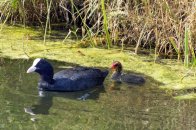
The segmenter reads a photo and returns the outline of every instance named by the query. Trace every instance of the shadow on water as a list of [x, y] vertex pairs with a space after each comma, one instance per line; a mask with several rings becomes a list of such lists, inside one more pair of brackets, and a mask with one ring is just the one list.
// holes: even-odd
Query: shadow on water
[[[125, 69], [125, 73], [134, 73], [142, 76], [146, 79], [146, 83], [142, 86], [132, 85], [128, 85], [123, 83], [119, 84], [114, 84], [110, 79], [110, 74], [106, 79], [104, 83], [104, 87], [97, 87], [90, 90], [75, 92], [66, 92], [62, 93], [52, 92], [47, 92], [45, 97], [39, 97], [38, 94], [37, 84], [39, 76], [36, 74], [26, 74], [26, 70], [31, 66], [33, 60], [12, 60], [3, 58], [5, 59], [0, 59], [0, 116], [2, 117], [0, 121], [0, 129], [22, 129], [32, 129], [32, 122], [29, 122], [29, 117], [30, 115], [24, 112], [24, 107], [30, 107], [34, 114], [39, 115], [38, 122], [34, 124], [37, 129], [49, 129], [53, 128], [64, 129], [98, 129], [107, 129], [111, 130], [128, 129], [176, 129], [180, 130], [189, 129], [195, 129], [195, 123], [196, 117], [195, 113], [196, 105], [194, 101], [188, 100], [174, 100], [169, 94], [162, 90], [158, 89], [158, 85], [164, 85], [160, 82], [155, 80], [151, 77], [144, 74], [127, 71]], [[62, 70], [62, 68], [78, 66], [78, 64], [68, 63], [49, 60], [54, 67], [55, 72]], [[87, 93], [91, 93], [85, 102], [77, 99]], [[106, 68], [100, 68], [101, 69], [108, 69]]]

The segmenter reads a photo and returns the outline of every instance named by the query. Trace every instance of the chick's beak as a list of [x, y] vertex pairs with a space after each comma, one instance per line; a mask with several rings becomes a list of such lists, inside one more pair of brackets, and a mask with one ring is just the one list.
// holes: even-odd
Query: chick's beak
[[112, 64], [110, 68], [113, 72], [115, 70], [115, 66]]

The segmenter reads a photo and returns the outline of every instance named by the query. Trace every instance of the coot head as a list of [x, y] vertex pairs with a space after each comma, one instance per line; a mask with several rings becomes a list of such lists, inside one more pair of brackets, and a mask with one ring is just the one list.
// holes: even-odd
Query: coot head
[[118, 61], [114, 61], [111, 66], [111, 68], [113, 71], [120, 72], [122, 71], [122, 64]]
[[41, 77], [41, 79], [50, 82], [48, 83], [53, 82], [53, 77], [54, 73], [53, 68], [51, 64], [45, 60], [40, 58], [36, 58], [38, 59], [35, 59], [32, 65], [27, 71], [27, 73], [31, 73], [34, 72], [38, 73]]

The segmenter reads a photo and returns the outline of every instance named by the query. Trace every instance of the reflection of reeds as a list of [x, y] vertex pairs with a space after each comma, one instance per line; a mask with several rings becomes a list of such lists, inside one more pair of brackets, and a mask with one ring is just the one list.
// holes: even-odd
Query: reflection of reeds
[[[145, 0], [140, 1], [132, 0], [127, 1], [123, 0], [115, 0], [111, 1], [101, 0], [87, 0], [83, 1], [77, 0], [35, 0], [9, 0], [0, 4], [0, 18], [1, 22], [8, 22], [13, 24], [18, 22], [24, 24], [35, 25], [39, 25], [43, 26], [45, 23], [45, 33], [44, 40], [46, 37], [46, 32], [50, 26], [57, 25], [57, 23], [65, 28], [69, 28], [71, 32], [75, 32], [75, 35], [81, 35], [83, 40], [89, 41], [89, 44], [94, 47], [99, 42], [103, 43], [102, 45], [107, 45], [108, 49], [112, 44], [121, 45], [122, 49], [126, 48], [126, 46], [135, 46], [135, 52], [138, 53], [140, 48], [155, 49], [155, 55], [164, 55], [168, 56], [173, 55], [178, 57], [178, 59], [186, 59], [192, 57], [193, 62], [195, 58], [196, 34], [196, 9], [195, 11], [196, 6], [195, 1], [181, 0], [176, 1], [162, 0], [159, 1]], [[188, 28], [188, 42], [184, 41], [186, 34], [185, 24]], [[105, 37], [103, 41], [95, 41], [99, 37]], [[186, 47], [189, 47], [189, 51], [185, 51]]]

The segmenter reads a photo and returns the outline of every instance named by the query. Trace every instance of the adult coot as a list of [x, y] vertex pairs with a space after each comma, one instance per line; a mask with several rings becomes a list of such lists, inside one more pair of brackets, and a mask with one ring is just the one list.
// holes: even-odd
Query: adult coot
[[81, 67], [72, 68], [65, 70], [60, 71], [55, 74], [54, 74], [52, 65], [47, 61], [43, 59], [39, 58], [38, 58], [34, 60], [33, 64], [27, 71], [27, 73], [35, 72], [39, 74], [41, 78], [38, 84], [38, 88], [41, 90], [50, 91], [76, 91], [83, 90], [100, 85], [102, 85], [105, 78], [108, 74], [108, 71], [102, 71], [98, 69], [95, 68]]
[[122, 64], [118, 61], [114, 61], [112, 64], [111, 68], [113, 71], [113, 75], [112, 73], [111, 79], [118, 82], [123, 82], [132, 84], [141, 85], [145, 83], [145, 79], [142, 77], [137, 75], [131, 74], [126, 74], [122, 73]]

